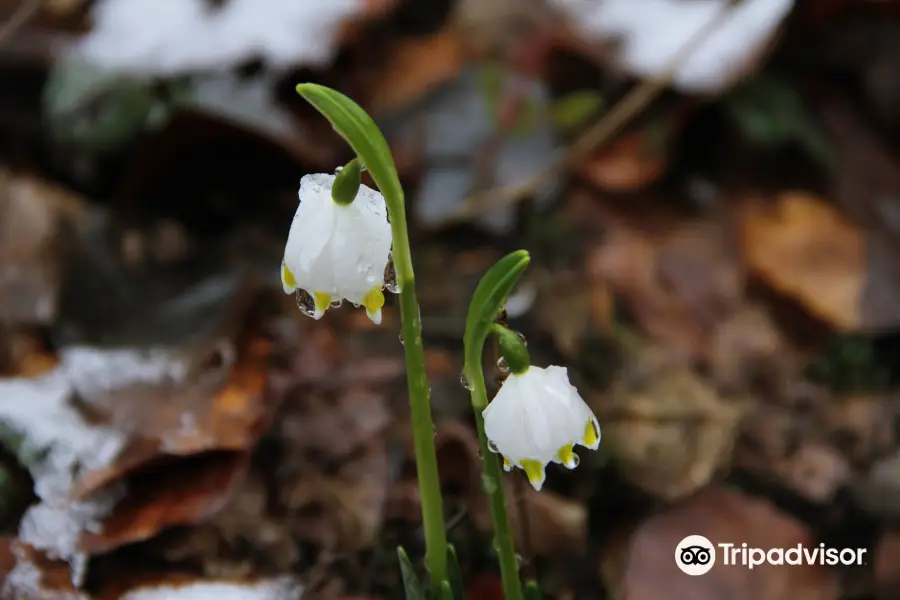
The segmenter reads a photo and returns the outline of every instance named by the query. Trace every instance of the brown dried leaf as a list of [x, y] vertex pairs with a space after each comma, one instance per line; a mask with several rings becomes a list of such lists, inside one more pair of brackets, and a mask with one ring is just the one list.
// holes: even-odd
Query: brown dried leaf
[[643, 355], [634, 369], [615, 384], [611, 392], [592, 403], [603, 426], [604, 443], [620, 466], [624, 476], [641, 488], [670, 500], [685, 497], [708, 483], [718, 469], [729, 461], [732, 445], [743, 409], [739, 403], [722, 397], [702, 379], [683, 367]]
[[0, 322], [47, 324], [55, 315], [59, 285], [59, 278], [57, 260], [58, 226], [62, 216], [80, 211], [81, 201], [59, 189], [27, 176], [15, 175], [4, 169], [0, 169], [0, 229]]
[[[113, 391], [109, 396], [90, 399], [93, 411], [106, 411], [102, 416], [130, 436], [131, 441], [115, 463], [109, 469], [86, 473], [80, 480], [74, 495], [84, 497], [138, 468], [165, 456], [184, 456], [215, 451], [248, 452], [267, 427], [275, 408], [265, 395], [268, 377], [269, 344], [262, 340], [249, 340], [232, 367], [213, 365], [213, 370], [225, 368], [225, 381], [220, 381], [217, 374], [202, 373], [175, 391], [165, 384]], [[201, 358], [210, 356], [201, 352]]]
[[291, 483], [284, 483], [282, 503], [289, 509], [288, 526], [293, 537], [311, 542], [330, 552], [355, 552], [371, 547], [377, 539], [383, 519], [390, 474], [386, 443], [382, 438], [374, 437], [359, 448], [359, 456], [344, 463], [336, 474], [327, 474], [311, 465], [299, 472]]
[[462, 41], [456, 31], [450, 28], [445, 29], [427, 37], [403, 39], [397, 42], [384, 60], [385, 69], [381, 76], [376, 79], [376, 86], [372, 93], [369, 108], [372, 112], [386, 113], [400, 109], [419, 99], [442, 83], [451, 79], [457, 75], [463, 66], [463, 50]]
[[[717, 563], [710, 572], [700, 577], [690, 577], [681, 572], [676, 565], [674, 553], [679, 542], [689, 535], [702, 535], [714, 543], [736, 543], [764, 549], [795, 546], [800, 543], [809, 548], [815, 545], [810, 532], [795, 519], [779, 512], [766, 502], [737, 493], [713, 488], [705, 490], [688, 500], [646, 520], [632, 535], [621, 577], [613, 580], [613, 584], [620, 582], [617, 595], [634, 600], [699, 600], [727, 598], [733, 600], [819, 600], [838, 597], [836, 572], [820, 566], [763, 566], [752, 569], [721, 565], [721, 550], [717, 548]], [[611, 548], [603, 554], [606, 560], [614, 560], [621, 548]]]
[[170, 526], [197, 523], [208, 519], [224, 506], [247, 465], [249, 455], [237, 452], [211, 452], [145, 466], [128, 477], [128, 494], [104, 520], [100, 531], [84, 531], [80, 540], [80, 549], [91, 554], [99, 554], [130, 543], [148, 539]]
[[690, 357], [706, 356], [709, 338], [718, 322], [737, 308], [743, 294], [744, 275], [736, 259], [727, 224], [711, 220], [690, 222], [667, 228], [660, 234], [652, 234], [620, 222], [614, 222], [604, 242], [590, 253], [586, 267], [590, 281], [607, 283], [624, 301], [646, 331], [675, 351], [686, 353]]
[[668, 112], [665, 117], [649, 124], [641, 129], [624, 134], [613, 141], [597, 150], [578, 164], [576, 172], [602, 190], [623, 193], [639, 191], [658, 181], [665, 173], [669, 165], [668, 149], [662, 140], [672, 139], [677, 135], [682, 123], [683, 110], [675, 109]]
[[128, 543], [149, 538], [166, 527], [203, 521], [221, 509], [246, 467], [250, 451], [258, 438], [268, 427], [274, 408], [266, 398], [268, 347], [266, 342], [250, 341], [245, 345], [237, 362], [227, 375], [226, 383], [217, 393], [207, 380], [177, 391], [162, 387], [116, 391], [109, 400], [107, 418], [130, 436], [124, 451], [108, 469], [84, 473], [72, 493], [73, 498], [84, 499], [120, 480], [126, 479], [128, 492], [104, 521], [102, 530], [84, 532], [80, 542], [82, 549], [90, 553], [104, 552]]
[[857, 330], [866, 325], [861, 302], [867, 278], [866, 241], [863, 232], [831, 206], [815, 196], [799, 192], [789, 192], [781, 195], [773, 206], [758, 200], [749, 200], [742, 203], [740, 211], [741, 239], [744, 256], [750, 270], [775, 289], [799, 302], [810, 312], [842, 331]]

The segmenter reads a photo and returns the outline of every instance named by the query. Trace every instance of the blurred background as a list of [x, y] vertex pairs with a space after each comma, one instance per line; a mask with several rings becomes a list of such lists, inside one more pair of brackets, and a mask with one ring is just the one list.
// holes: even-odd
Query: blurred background
[[[449, 529], [471, 600], [501, 599], [468, 395], [459, 382], [465, 310], [479, 276], [505, 252], [526, 247], [533, 263], [506, 307], [510, 326], [526, 335], [536, 364], [562, 364], [602, 422], [603, 443], [572, 472], [551, 466], [543, 493], [531, 490], [520, 471], [505, 477], [524, 574], [538, 579], [547, 599], [900, 599], [900, 243], [900, 1], [881, 0], [0, 0], [0, 567], [3, 599], [402, 598], [395, 546], [420, 559], [423, 552], [396, 299], [391, 296], [380, 328], [352, 307], [332, 310], [319, 322], [304, 317], [279, 285], [279, 265], [302, 174], [332, 171], [352, 157], [349, 149], [293, 89], [298, 82], [320, 82], [350, 95], [375, 117], [391, 144], [406, 191]], [[865, 565], [715, 568], [705, 577], [683, 576], [672, 560], [677, 542], [691, 533], [738, 546], [863, 548]], [[492, 348], [486, 357], [492, 391], [503, 381]]]

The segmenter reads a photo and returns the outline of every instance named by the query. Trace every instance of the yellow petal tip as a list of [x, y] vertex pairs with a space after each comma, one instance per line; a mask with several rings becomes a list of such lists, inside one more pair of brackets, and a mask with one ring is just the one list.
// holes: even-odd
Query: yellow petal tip
[[599, 426], [595, 419], [591, 418], [586, 424], [584, 434], [582, 441], [582, 445], [592, 450], [596, 450], [599, 446], [601, 436]]
[[294, 275], [288, 268], [284, 262], [282, 262], [281, 269], [281, 278], [284, 292], [287, 294], [291, 294], [295, 292], [296, 288], [296, 281]]
[[573, 444], [569, 444], [559, 449], [557, 453], [557, 460], [569, 469], [573, 469], [577, 467], [579, 463], [579, 459], [574, 452], [573, 448]]
[[368, 316], [373, 323], [377, 325], [381, 324], [382, 320], [382, 313], [381, 309], [385, 303], [385, 299], [382, 291], [379, 287], [374, 287], [362, 297], [362, 304], [365, 308]]
[[315, 304], [313, 318], [317, 320], [321, 318], [329, 307], [331, 302], [331, 298], [330, 294], [319, 292], [313, 292], [314, 303]]
[[537, 460], [529, 459], [523, 459], [520, 463], [527, 476], [530, 483], [536, 491], [541, 491], [545, 479], [545, 472], [544, 465]]

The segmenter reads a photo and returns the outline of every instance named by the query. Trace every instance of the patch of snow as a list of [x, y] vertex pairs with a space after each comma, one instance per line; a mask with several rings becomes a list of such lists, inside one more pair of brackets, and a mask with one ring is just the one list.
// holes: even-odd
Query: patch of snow
[[262, 58], [274, 69], [301, 65], [321, 66], [331, 60], [336, 50], [338, 34], [342, 23], [360, 12], [365, 0], [228, 0], [220, 7], [215, 7], [207, 0], [101, 0], [95, 4], [92, 14], [94, 27], [77, 45], [76, 53], [106, 69], [163, 76], [223, 70], [249, 59]]
[[[620, 42], [615, 51], [622, 68], [639, 77], [653, 76], [665, 70], [670, 60], [701, 30], [707, 27], [731, 1], [724, 0], [549, 0], [559, 8], [582, 34], [591, 39]], [[672, 85], [682, 91], [701, 93], [718, 93], [731, 86], [744, 76], [793, 7], [794, 0], [744, 0], [730, 9], [730, 15], [705, 37], [682, 63], [673, 77]]]
[[199, 582], [183, 586], [175, 587], [165, 586], [135, 590], [126, 593], [121, 600], [298, 600], [302, 594], [302, 589], [290, 577], [251, 584], [216, 582]]
[[[78, 347], [61, 351], [61, 363], [54, 371], [34, 379], [14, 378], [0, 379], [0, 436], [30, 471], [39, 502], [29, 508], [23, 517], [19, 531], [19, 540], [43, 552], [50, 558], [70, 562], [73, 581], [77, 586], [83, 578], [87, 557], [78, 551], [78, 541], [84, 531], [98, 531], [104, 518], [124, 494], [122, 486], [114, 485], [84, 501], [74, 501], [69, 497], [73, 486], [82, 473], [107, 468], [115, 461], [126, 441], [125, 434], [110, 427], [87, 422], [70, 400], [78, 393], [86, 397], [139, 383], [147, 383], [182, 377], [185, 371], [184, 364], [168, 357], [164, 350], [100, 350]], [[26, 566], [22, 564], [18, 578], [8, 578], [7, 586], [28, 581]]]

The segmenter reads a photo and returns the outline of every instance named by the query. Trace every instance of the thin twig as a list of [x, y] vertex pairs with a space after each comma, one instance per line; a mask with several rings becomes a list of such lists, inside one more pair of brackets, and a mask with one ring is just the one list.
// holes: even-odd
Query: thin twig
[[0, 48], [13, 38], [13, 36], [33, 18], [38, 12], [45, 0], [23, 0], [11, 17], [0, 28]]
[[469, 197], [459, 210], [442, 220], [436, 227], [441, 228], [467, 221], [498, 208], [521, 201], [554, 177], [558, 171], [576, 162], [621, 131], [637, 114], [647, 106], [669, 85], [677, 70], [694, 50], [731, 15], [731, 5], [726, 5], [720, 12], [686, 42], [670, 60], [661, 72], [644, 80], [619, 102], [599, 121], [571, 146], [563, 157], [557, 159], [549, 166], [523, 182], [518, 184], [477, 193]]

